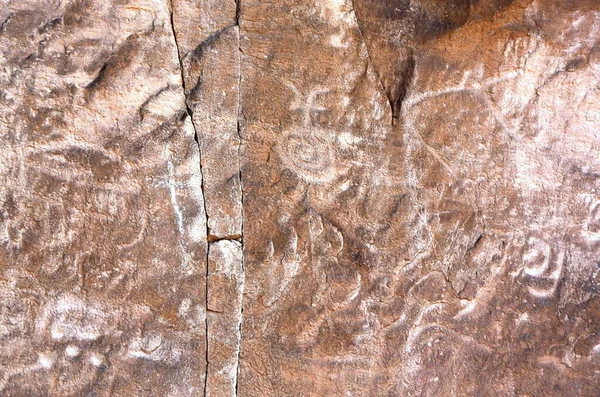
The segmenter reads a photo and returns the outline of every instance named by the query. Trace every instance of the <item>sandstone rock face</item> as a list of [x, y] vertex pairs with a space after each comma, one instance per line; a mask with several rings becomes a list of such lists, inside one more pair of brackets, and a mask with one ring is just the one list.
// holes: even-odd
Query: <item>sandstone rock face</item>
[[0, 21], [0, 396], [600, 396], [600, 2], [594, 0], [232, 0], [1, 0]]

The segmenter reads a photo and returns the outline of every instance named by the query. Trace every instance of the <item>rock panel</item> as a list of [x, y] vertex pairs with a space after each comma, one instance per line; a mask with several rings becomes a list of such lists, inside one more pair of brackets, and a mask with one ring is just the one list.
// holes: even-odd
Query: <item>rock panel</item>
[[157, 2], [28, 1], [4, 3], [2, 30], [0, 35], [2, 88], [0, 118], [2, 153], [0, 287], [0, 394], [8, 396], [41, 395], [65, 396], [98, 395], [130, 396], [135, 395], [195, 395], [203, 393], [205, 368], [203, 357], [206, 351], [205, 318], [206, 228], [198, 150], [190, 118], [186, 114], [177, 51], [165, 4]]
[[179, 50], [185, 87], [187, 105], [195, 126], [200, 149], [208, 218], [208, 228], [209, 240], [227, 239], [239, 239], [242, 234], [242, 198], [239, 153], [241, 144], [238, 129], [239, 92], [240, 70], [239, 34], [237, 25], [237, 7], [234, 0], [226, 3], [213, 1], [195, 2], [176, 0], [174, 4], [173, 13], [174, 29], [176, 37], [181, 38]]
[[[598, 6], [586, 0], [562, 5], [552, 1], [474, 2], [353, 2], [331, 1], [265, 3], [244, 1], [241, 14], [243, 139], [246, 146], [243, 159], [247, 293], [245, 297], [240, 386], [241, 395], [553, 395], [598, 393], [597, 328], [598, 310], [598, 249], [590, 231], [598, 189], [598, 138], [594, 127], [596, 68]], [[594, 340], [574, 354], [579, 339]]]
[[208, 373], [206, 395], [221, 396], [235, 396], [237, 391], [237, 380], [239, 364], [239, 353], [241, 338], [242, 300], [245, 283], [245, 276], [243, 267], [241, 242], [228, 240], [222, 240], [210, 244], [209, 251], [208, 296], [207, 300], [208, 320]]
[[3, 0], [0, 10], [0, 314], [0, 395], [15, 396], [464, 396], [600, 396], [600, 135], [600, 6], [596, 0], [298, 0], [264, 1], [164, 0], [75, 1]]

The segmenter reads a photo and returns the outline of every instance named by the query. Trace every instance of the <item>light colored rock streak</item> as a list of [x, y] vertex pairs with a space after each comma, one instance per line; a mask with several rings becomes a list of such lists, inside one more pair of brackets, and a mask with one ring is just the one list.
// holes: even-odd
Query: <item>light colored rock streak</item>
[[223, 240], [210, 243], [209, 250], [208, 293], [208, 333], [209, 337], [208, 350], [208, 374], [206, 396], [235, 396], [236, 392], [239, 352], [241, 343], [242, 297], [245, 285], [245, 279], [242, 258], [242, 247], [240, 242], [228, 240]]

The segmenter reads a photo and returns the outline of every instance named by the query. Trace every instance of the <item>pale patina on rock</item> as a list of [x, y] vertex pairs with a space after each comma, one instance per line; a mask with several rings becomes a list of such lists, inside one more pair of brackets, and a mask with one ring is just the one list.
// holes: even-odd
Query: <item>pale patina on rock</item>
[[0, 26], [0, 396], [600, 396], [600, 3], [596, 0], [146, 0], [1, 0]]

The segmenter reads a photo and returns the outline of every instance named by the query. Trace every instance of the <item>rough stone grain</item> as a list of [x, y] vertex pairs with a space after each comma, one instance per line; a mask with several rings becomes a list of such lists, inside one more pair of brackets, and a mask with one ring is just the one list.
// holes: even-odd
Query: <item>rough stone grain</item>
[[0, 396], [599, 396], [600, 390], [600, 4], [597, 0], [160, 0], [0, 0]]
[[244, 290], [245, 282], [243, 269], [241, 244], [236, 241], [222, 240], [209, 244], [209, 262], [207, 307], [208, 313], [208, 374], [206, 394], [214, 396], [236, 396], [238, 364], [241, 336], [241, 326], [242, 294]]
[[2, 29], [0, 33], [2, 93], [0, 97], [2, 245], [0, 252], [0, 394], [8, 396], [154, 395], [195, 395], [203, 393], [204, 381], [206, 344], [205, 325], [206, 225], [198, 151], [191, 122], [187, 116], [177, 51], [166, 4], [158, 2], [4, 1]]

